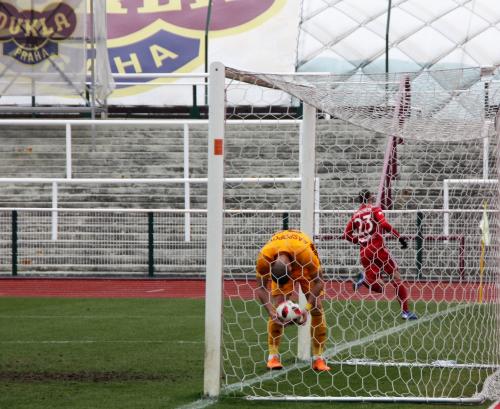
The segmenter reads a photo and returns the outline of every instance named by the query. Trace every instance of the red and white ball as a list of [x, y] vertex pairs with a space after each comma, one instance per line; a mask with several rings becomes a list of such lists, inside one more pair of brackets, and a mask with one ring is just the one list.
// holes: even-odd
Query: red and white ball
[[299, 325], [301, 325], [305, 323], [307, 317], [303, 312], [299, 305], [290, 300], [288, 300], [279, 304], [276, 308], [276, 313], [278, 318], [284, 323], [294, 322]]

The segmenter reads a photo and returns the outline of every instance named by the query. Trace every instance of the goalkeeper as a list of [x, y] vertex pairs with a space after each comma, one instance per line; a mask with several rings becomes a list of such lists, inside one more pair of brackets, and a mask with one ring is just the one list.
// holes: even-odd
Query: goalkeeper
[[324, 284], [321, 272], [321, 264], [315, 247], [311, 239], [303, 232], [296, 230], [285, 230], [275, 233], [265, 246], [260, 250], [256, 264], [257, 280], [256, 296], [266, 309], [269, 315], [268, 326], [268, 342], [269, 354], [267, 364], [267, 369], [279, 369], [283, 367], [280, 360], [279, 348], [284, 329], [284, 325], [276, 315], [276, 306], [292, 297], [296, 283], [300, 286], [307, 299], [305, 315], [309, 312], [311, 316], [311, 326], [312, 348], [313, 355], [312, 368], [317, 371], [326, 371], [330, 369], [322, 355], [326, 339], [326, 321], [320, 297], [323, 293]]
[[354, 284], [355, 291], [363, 285], [379, 294], [383, 292], [384, 283], [380, 277], [381, 270], [390, 277], [390, 282], [396, 290], [397, 297], [401, 307], [401, 317], [406, 320], [414, 320], [418, 317], [408, 309], [408, 292], [401, 278], [397, 265], [385, 244], [382, 236], [384, 232], [389, 232], [399, 240], [402, 249], [406, 249], [408, 245], [406, 241], [395, 228], [390, 225], [385, 218], [381, 208], [373, 205], [373, 198], [369, 190], [362, 190], [359, 194], [360, 207], [352, 216], [344, 231], [343, 238], [360, 246], [360, 259], [365, 272], [360, 274]]

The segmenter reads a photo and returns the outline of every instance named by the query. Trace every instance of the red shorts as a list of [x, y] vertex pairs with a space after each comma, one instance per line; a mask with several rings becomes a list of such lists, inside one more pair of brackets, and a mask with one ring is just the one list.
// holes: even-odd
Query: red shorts
[[386, 247], [381, 247], [367, 246], [360, 249], [360, 259], [365, 271], [365, 280], [369, 283], [376, 281], [379, 278], [382, 271], [391, 276], [397, 269], [397, 266], [392, 256]]

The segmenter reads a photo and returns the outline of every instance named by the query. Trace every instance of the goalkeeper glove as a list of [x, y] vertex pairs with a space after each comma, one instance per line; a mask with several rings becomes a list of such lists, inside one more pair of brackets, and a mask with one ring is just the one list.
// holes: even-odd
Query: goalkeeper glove
[[401, 244], [401, 249], [407, 249], [408, 245], [407, 240], [401, 237], [399, 239], [400, 246]]

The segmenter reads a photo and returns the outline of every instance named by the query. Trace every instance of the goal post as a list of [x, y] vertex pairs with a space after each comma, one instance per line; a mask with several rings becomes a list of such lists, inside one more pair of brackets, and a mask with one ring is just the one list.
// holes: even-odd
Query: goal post
[[[301, 180], [301, 200], [300, 229], [311, 237], [315, 235], [314, 228], [314, 221], [315, 209], [314, 205], [315, 199], [315, 160], [316, 138], [316, 109], [308, 104], [304, 104], [303, 111], [303, 120], [301, 129], [300, 146], [300, 160]], [[298, 328], [298, 345], [297, 358], [303, 361], [309, 361], [311, 358], [311, 344], [310, 329], [311, 323], [310, 317], [304, 325]], [[299, 290], [299, 305], [305, 309], [306, 299], [300, 288]]]
[[[255, 400], [471, 403], [500, 398], [500, 303], [499, 240], [500, 216], [498, 183], [456, 184], [447, 194], [443, 188], [446, 180], [483, 179], [487, 168], [489, 178], [498, 180], [499, 137], [492, 120], [500, 102], [500, 94], [494, 86], [488, 88], [489, 105], [485, 104], [484, 82], [479, 69], [471, 69], [383, 75], [284, 74], [244, 72], [214, 64], [211, 69], [210, 86], [209, 184], [207, 193], [208, 219], [207, 238], [205, 395], [234, 394]], [[268, 313], [257, 300], [255, 262], [259, 251], [274, 233], [286, 228], [300, 229], [314, 237], [324, 272], [325, 287], [323, 301], [327, 331], [324, 355], [332, 370], [320, 373], [311, 366], [311, 339], [308, 327], [288, 326], [280, 338], [279, 353], [284, 369], [270, 372], [265, 366], [269, 352]], [[352, 288], [357, 276], [363, 270], [359, 247], [342, 238], [348, 221], [359, 206], [357, 193], [368, 188], [377, 198], [380, 184], [390, 158], [397, 170], [391, 174], [391, 207], [384, 211], [386, 220], [409, 242], [403, 250], [395, 237], [386, 236], [385, 245], [402, 279], [395, 279], [387, 263], [380, 266], [377, 258], [370, 259], [369, 267], [378, 266], [381, 292], [363, 287]], [[489, 221], [490, 245], [483, 251], [481, 245], [485, 216]], [[223, 154], [215, 158], [214, 138], [223, 138]], [[419, 319], [403, 320], [405, 301]], [[386, 142], [391, 138], [401, 138], [396, 156], [394, 144]], [[214, 66], [225, 72], [225, 77], [213, 74]], [[399, 114], [398, 105], [404, 104], [404, 114]]]
[[206, 286], [205, 309], [205, 349], [204, 394], [211, 397], [218, 396], [220, 392], [222, 333], [223, 247], [224, 217], [223, 212], [224, 155], [225, 111], [225, 67], [219, 63], [214, 63], [210, 66], [209, 87], [209, 112], [210, 118], [208, 136], [208, 160], [207, 211]]

